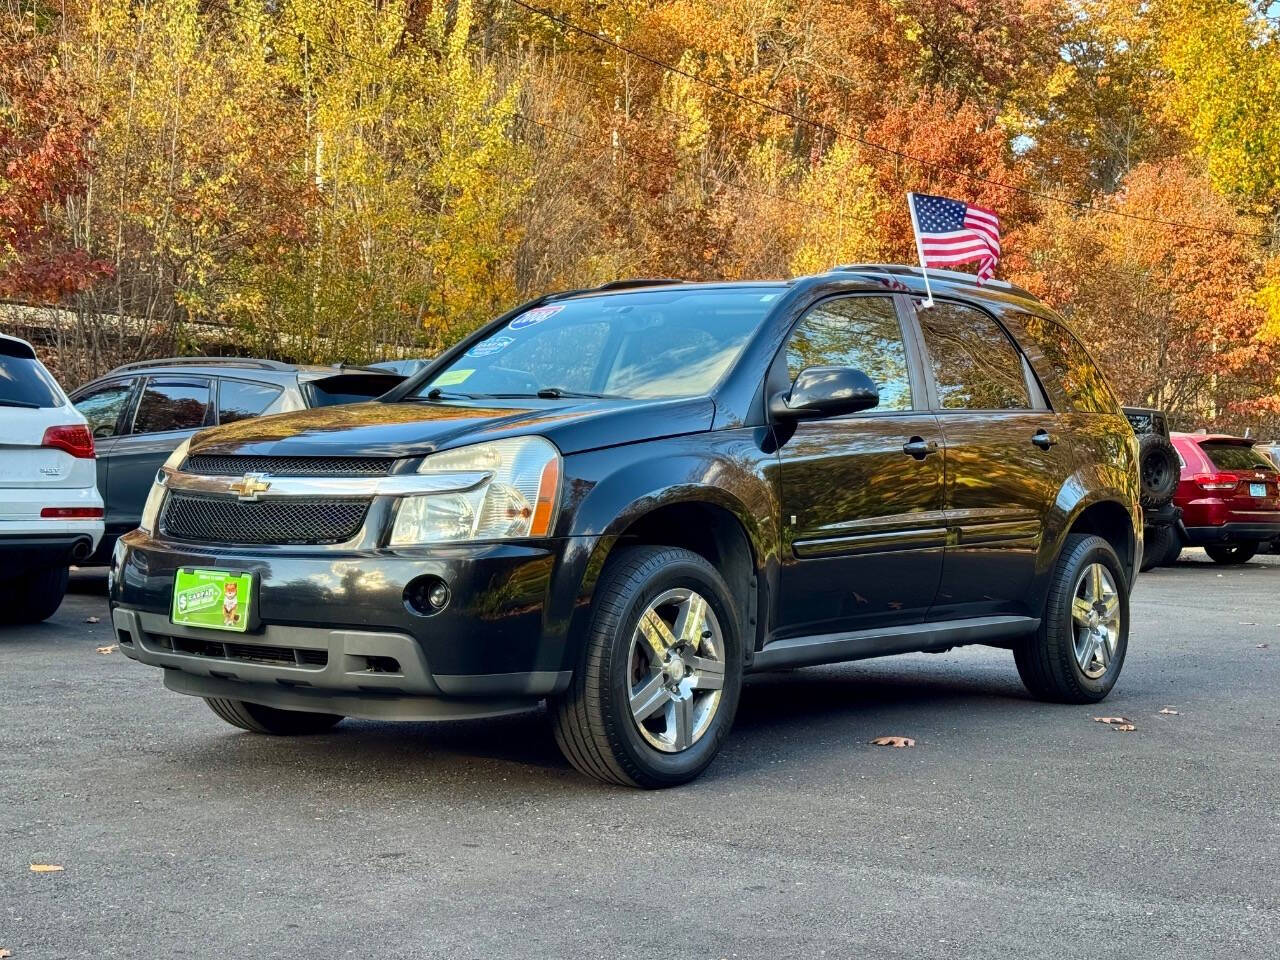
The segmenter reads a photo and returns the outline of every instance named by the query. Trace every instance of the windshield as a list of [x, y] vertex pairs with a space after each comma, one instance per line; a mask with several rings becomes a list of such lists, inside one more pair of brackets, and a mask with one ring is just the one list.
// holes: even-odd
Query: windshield
[[733, 363], [783, 290], [776, 286], [747, 287], [650, 290], [579, 298], [529, 309], [472, 346], [416, 392], [420, 396], [436, 393], [475, 396], [597, 396], [639, 398], [671, 398], [707, 394]]

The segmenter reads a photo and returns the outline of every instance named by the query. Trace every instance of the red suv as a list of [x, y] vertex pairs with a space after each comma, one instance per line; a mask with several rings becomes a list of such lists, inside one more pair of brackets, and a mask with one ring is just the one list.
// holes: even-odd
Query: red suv
[[1171, 562], [1185, 545], [1202, 546], [1213, 561], [1226, 564], [1244, 563], [1256, 553], [1260, 544], [1280, 537], [1280, 473], [1272, 462], [1254, 447], [1254, 441], [1234, 436], [1172, 433], [1170, 437], [1182, 463], [1180, 480], [1174, 501], [1182, 510], [1180, 539], [1175, 541], [1163, 562]]

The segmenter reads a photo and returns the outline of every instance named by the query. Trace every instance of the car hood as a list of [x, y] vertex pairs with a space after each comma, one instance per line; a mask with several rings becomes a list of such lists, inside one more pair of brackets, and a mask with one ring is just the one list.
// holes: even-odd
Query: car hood
[[332, 406], [246, 420], [200, 432], [192, 440], [191, 453], [290, 456], [411, 456], [488, 440], [535, 433], [548, 438], [565, 454], [603, 447], [709, 430], [716, 410], [709, 397], [656, 401], [536, 400], [514, 405], [461, 401], [372, 402]]

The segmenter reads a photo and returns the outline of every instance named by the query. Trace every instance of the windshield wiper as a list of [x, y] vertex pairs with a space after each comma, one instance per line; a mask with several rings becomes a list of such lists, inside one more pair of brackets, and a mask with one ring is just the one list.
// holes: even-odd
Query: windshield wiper
[[534, 393], [509, 393], [493, 394], [494, 397], [505, 398], [517, 398], [533, 396], [543, 399], [560, 399], [564, 398], [587, 399], [626, 399], [618, 395], [599, 393], [574, 391], [558, 387], [545, 387], [539, 389]]
[[0, 398], [0, 406], [4, 406], [31, 409], [40, 409], [40, 404], [20, 400]]
[[410, 399], [420, 400], [424, 399], [428, 400], [449, 399], [476, 399], [479, 395], [475, 394], [455, 392], [447, 392], [438, 387], [434, 387], [425, 394], [416, 396]]

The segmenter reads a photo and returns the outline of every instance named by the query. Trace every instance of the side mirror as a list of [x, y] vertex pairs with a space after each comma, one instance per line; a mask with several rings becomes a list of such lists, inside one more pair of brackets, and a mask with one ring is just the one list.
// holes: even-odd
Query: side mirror
[[789, 392], [776, 394], [770, 401], [770, 412], [775, 420], [819, 419], [853, 413], [876, 407], [880, 401], [878, 387], [862, 370], [846, 367], [807, 367], [798, 374]]

